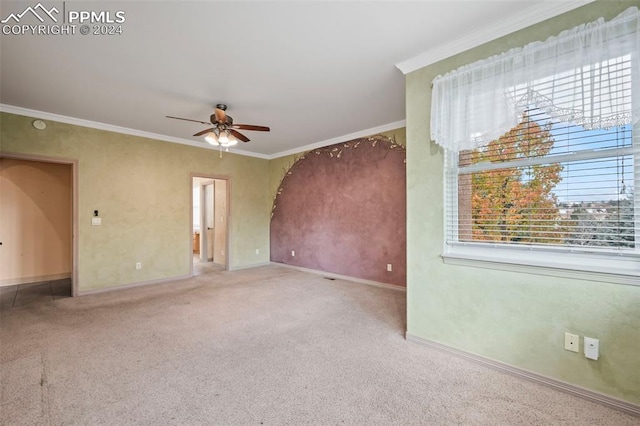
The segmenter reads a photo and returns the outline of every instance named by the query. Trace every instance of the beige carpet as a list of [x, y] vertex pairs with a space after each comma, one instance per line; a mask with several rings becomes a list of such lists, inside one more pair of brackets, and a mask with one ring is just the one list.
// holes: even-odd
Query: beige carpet
[[233, 272], [209, 272], [188, 280], [76, 298], [55, 300], [36, 305], [1, 309], [1, 417], [3, 425], [178, 425], [278, 425], [323, 424], [389, 425], [462, 424], [510, 425], [515, 424], [638, 425], [640, 419], [404, 340], [405, 293], [337, 280], [273, 266]]

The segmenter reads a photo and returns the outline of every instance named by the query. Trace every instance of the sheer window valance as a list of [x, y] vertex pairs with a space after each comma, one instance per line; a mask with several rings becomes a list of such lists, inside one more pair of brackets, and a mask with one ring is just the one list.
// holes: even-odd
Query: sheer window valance
[[543, 111], [555, 120], [575, 123], [589, 129], [603, 128], [638, 122], [640, 118], [640, 24], [638, 8], [632, 7], [607, 23], [602, 18], [563, 32], [542, 42], [536, 42], [462, 67], [443, 76], [438, 76], [433, 82], [431, 117], [431, 138], [446, 149], [456, 152], [487, 145], [517, 125], [525, 110], [533, 106]]

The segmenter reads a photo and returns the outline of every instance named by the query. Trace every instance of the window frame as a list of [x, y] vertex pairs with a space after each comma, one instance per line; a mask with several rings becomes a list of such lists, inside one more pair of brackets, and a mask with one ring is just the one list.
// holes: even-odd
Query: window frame
[[[640, 198], [637, 194], [637, 190], [640, 186], [640, 122], [632, 126], [633, 147], [624, 148], [625, 152], [633, 154], [634, 186], [634, 200], [635, 250], [629, 251], [592, 247], [525, 245], [512, 245], [488, 242], [471, 242], [459, 241], [457, 225], [450, 229], [450, 225], [458, 223], [459, 208], [458, 201], [458, 178], [460, 169], [458, 165], [459, 153], [445, 150], [443, 171], [444, 203], [443, 227], [444, 232], [442, 258], [444, 263], [458, 265], [486, 268], [595, 281], [601, 281], [640, 286]], [[597, 156], [599, 154], [585, 153], [565, 156], [554, 156], [549, 158], [575, 161], [583, 157]], [[475, 170], [479, 166], [471, 165], [463, 168], [466, 172]]]

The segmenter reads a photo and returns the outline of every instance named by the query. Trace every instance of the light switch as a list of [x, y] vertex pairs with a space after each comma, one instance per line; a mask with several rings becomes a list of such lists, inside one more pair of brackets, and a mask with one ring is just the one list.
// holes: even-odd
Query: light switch
[[585, 357], [589, 359], [598, 360], [599, 356], [599, 340], [594, 338], [584, 337], [584, 349]]
[[101, 224], [101, 218], [99, 217], [92, 217], [92, 225], [95, 226], [100, 226]]

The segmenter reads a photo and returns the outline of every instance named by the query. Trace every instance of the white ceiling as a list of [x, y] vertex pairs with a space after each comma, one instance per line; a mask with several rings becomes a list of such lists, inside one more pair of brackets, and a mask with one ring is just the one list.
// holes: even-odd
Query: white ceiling
[[[122, 25], [123, 35], [76, 35], [1, 35], [0, 102], [4, 111], [30, 113], [87, 125], [152, 136], [171, 141], [207, 146], [203, 139], [189, 136], [207, 126], [164, 118], [170, 115], [206, 121], [217, 103], [226, 103], [235, 122], [271, 126], [271, 133], [243, 131], [252, 141], [239, 147], [246, 154], [270, 158], [305, 147], [333, 143], [351, 136], [401, 126], [405, 117], [405, 77], [396, 65], [405, 70], [419, 67], [588, 2], [583, 0], [565, 2], [513, 0], [491, 1], [360, 1], [356, 2], [264, 1], [255, 2], [185, 1], [87, 2], [42, 0], [43, 6], [80, 10], [124, 11], [126, 20]], [[14, 2], [2, 1], [1, 19], [37, 4], [37, 0]]]

